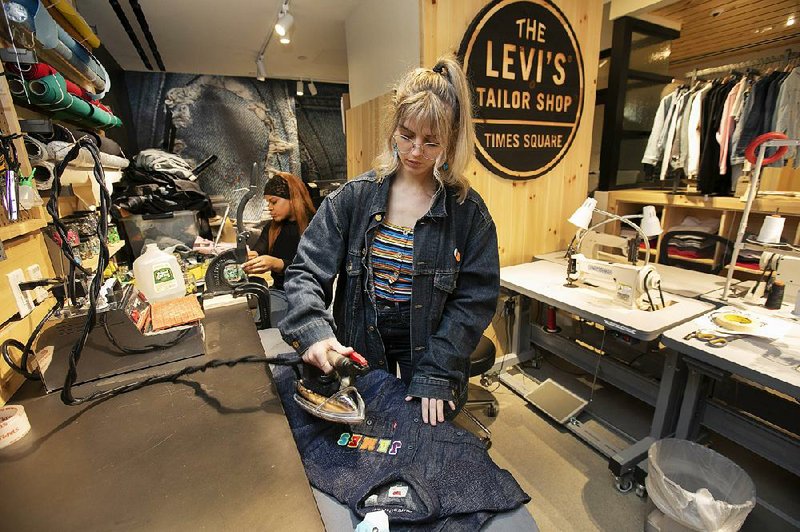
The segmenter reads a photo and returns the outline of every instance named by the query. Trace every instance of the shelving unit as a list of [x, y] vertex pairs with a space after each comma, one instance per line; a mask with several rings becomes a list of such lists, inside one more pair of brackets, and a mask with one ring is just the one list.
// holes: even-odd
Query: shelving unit
[[[645, 205], [655, 205], [665, 232], [677, 225], [687, 216], [691, 215], [701, 219], [715, 218], [720, 220], [718, 235], [734, 242], [744, 209], [745, 203], [740, 198], [730, 197], [707, 197], [700, 195], [675, 195], [658, 191], [636, 190], [618, 190], [607, 193], [607, 211], [621, 215], [640, 213]], [[748, 232], [757, 234], [765, 217], [778, 212], [787, 219], [782, 236], [789, 243], [796, 246], [800, 245], [800, 198], [773, 195], [766, 197], [759, 197], [754, 200], [748, 223]], [[761, 270], [748, 268], [737, 264], [734, 276], [741, 279], [751, 279], [762, 274]], [[695, 258], [670, 255], [671, 259], [689, 263], [712, 264], [712, 258]], [[660, 236], [656, 248], [651, 250], [651, 259], [656, 261], [661, 248], [662, 239]], [[617, 233], [620, 229], [619, 224], [609, 224], [607, 231]], [[761, 250], [764, 248], [747, 244], [746, 248]], [[727, 265], [719, 275], [727, 275]], [[640, 249], [640, 257], [644, 258], [644, 250]]]
[[[4, 210], [0, 208], [0, 236], [7, 258], [0, 262], [0, 295], [4, 302], [14, 301], [5, 274], [18, 269], [24, 270], [32, 264], [39, 264], [43, 277], [55, 277], [56, 272], [47, 249], [47, 239], [41, 230], [51, 220], [44, 207], [36, 207], [27, 211], [21, 211], [18, 221], [9, 220]], [[48, 298], [24, 318], [20, 318], [14, 304], [0, 306], [0, 342], [13, 338], [24, 342], [54, 302], [53, 298]], [[91, 169], [77, 168], [68, 170], [77, 184], [75, 196], [61, 198], [62, 213], [67, 214], [97, 203], [96, 187], [91, 176]], [[21, 133], [19, 122], [20, 116], [32, 117], [32, 111], [16, 107], [8, 86], [3, 67], [0, 62], [0, 130], [4, 134]], [[0, 406], [4, 405], [25, 379], [12, 371], [4, 361], [0, 360]], [[31, 174], [31, 165], [23, 142], [21, 138], [14, 140], [22, 174], [27, 175]], [[79, 78], [79, 74], [63, 65], [54, 64], [65, 75], [82, 86], [87, 86], [87, 81]], [[124, 242], [112, 246], [111, 253], [115, 253], [124, 246]], [[19, 353], [13, 350], [11, 355], [18, 360]], [[46, 62], [49, 57], [42, 57]]]

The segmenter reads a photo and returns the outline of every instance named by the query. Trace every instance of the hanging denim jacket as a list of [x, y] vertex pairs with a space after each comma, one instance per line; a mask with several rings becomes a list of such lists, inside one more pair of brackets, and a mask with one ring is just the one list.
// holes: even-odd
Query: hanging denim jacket
[[318, 489], [334, 497], [362, 518], [369, 512], [383, 510], [388, 514], [392, 530], [408, 528], [417, 532], [424, 530], [476, 531], [496, 513], [510, 511], [531, 500], [511, 474], [494, 464], [480, 439], [449, 421], [434, 427], [422, 422], [418, 406], [405, 401], [405, 387], [399, 379], [382, 371], [373, 371], [357, 379], [355, 384], [365, 402], [365, 421], [356, 425], [335, 424], [312, 416], [300, 408], [292, 398], [294, 373], [289, 367], [274, 367], [273, 377], [310, 483]]
[[[429, 210], [415, 225], [410, 328], [414, 373], [408, 391], [409, 395], [455, 401], [458, 411], [466, 400], [469, 374], [469, 357], [494, 314], [499, 293], [499, 261], [496, 228], [483, 200], [472, 188], [463, 202], [459, 203], [456, 190], [441, 186], [435, 194]], [[374, 172], [368, 172], [344, 185], [326, 197], [302, 237], [293, 264], [286, 270], [285, 287], [290, 309], [279, 325], [284, 340], [301, 354], [317, 341], [334, 336], [344, 345], [351, 346], [365, 357], [373, 369], [386, 368], [385, 349], [378, 330], [370, 252], [376, 229], [386, 214], [392, 175], [379, 182]], [[332, 289], [338, 274], [335, 299]], [[333, 297], [333, 314], [327, 310]], [[445, 407], [446, 414], [451, 417], [456, 414]]]

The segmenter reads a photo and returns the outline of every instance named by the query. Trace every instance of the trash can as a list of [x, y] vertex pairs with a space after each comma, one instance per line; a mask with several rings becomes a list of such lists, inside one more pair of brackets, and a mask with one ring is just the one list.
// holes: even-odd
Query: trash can
[[649, 496], [658, 509], [670, 518], [697, 531], [710, 531], [731, 532], [739, 530], [756, 501], [755, 487], [753, 481], [745, 471], [729, 459], [710, 449], [689, 441], [677, 439], [663, 439], [653, 444], [648, 451], [649, 464], [646, 485]]

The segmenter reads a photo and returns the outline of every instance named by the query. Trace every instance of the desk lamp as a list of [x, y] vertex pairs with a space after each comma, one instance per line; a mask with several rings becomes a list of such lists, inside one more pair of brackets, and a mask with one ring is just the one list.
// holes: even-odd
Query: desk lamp
[[[597, 200], [588, 197], [569, 219], [568, 221], [579, 228], [567, 251], [567, 287], [575, 287], [574, 281], [584, 275], [593, 275], [612, 280], [616, 283], [618, 300], [632, 306], [636, 304], [636, 294], [645, 294], [650, 301], [651, 309], [655, 310], [656, 306], [649, 294], [649, 288], [660, 289], [660, 279], [653, 267], [649, 265], [650, 253], [649, 238], [660, 235], [662, 231], [660, 223], [653, 206], [645, 206], [642, 214], [626, 215], [622, 216], [597, 209]], [[581, 245], [585, 235], [612, 221], [619, 221], [633, 228], [638, 235], [628, 252], [631, 265], [610, 265], [606, 262], [587, 258], [580, 254]], [[645, 242], [645, 261], [643, 266], [638, 266], [637, 250], [639, 236]], [[590, 226], [592, 215], [596, 212], [607, 217], [600, 222]], [[630, 220], [642, 218], [641, 226]], [[661, 299], [663, 307], [663, 293]]]
[[[633, 247], [633, 252], [629, 254], [629, 261], [635, 265], [637, 261], [636, 252], [639, 236], [645, 242], [645, 265], [649, 264], [650, 250], [649, 239], [656, 236], [660, 235], [663, 231], [654, 206], [650, 205], [644, 207], [642, 214], [625, 215], [623, 216], [601, 210], [596, 208], [597, 200], [589, 196], [583, 203], [572, 215], [568, 220], [572, 224], [578, 227], [578, 232], [569, 247], [567, 255], [569, 256], [580, 251], [583, 238], [588, 233], [610, 222], [619, 221], [633, 228], [637, 234], [637, 238]], [[607, 218], [590, 227], [591, 220], [594, 213], [601, 214]], [[641, 224], [637, 225], [630, 220], [642, 218]]]

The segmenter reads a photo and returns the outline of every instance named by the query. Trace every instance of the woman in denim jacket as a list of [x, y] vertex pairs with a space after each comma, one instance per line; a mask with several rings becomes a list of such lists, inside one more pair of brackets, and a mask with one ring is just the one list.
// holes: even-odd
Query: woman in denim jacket
[[[395, 89], [387, 118], [384, 152], [376, 159], [373, 170], [346, 183], [326, 198], [303, 235], [294, 262], [287, 270], [285, 285], [290, 310], [279, 326], [284, 339], [303, 355], [303, 360], [329, 373], [332, 369], [324, 356], [329, 349], [345, 354], [355, 349], [367, 359], [371, 367], [395, 373], [399, 367], [402, 380], [408, 385], [408, 400], [420, 399], [422, 419], [432, 425], [454, 417], [466, 401], [470, 356], [494, 313], [499, 290], [499, 264], [496, 227], [481, 197], [470, 186], [464, 174], [475, 150], [469, 85], [459, 63], [449, 55], [440, 59], [432, 69], [418, 68], [408, 72]], [[334, 298], [333, 313], [327, 309]]]

